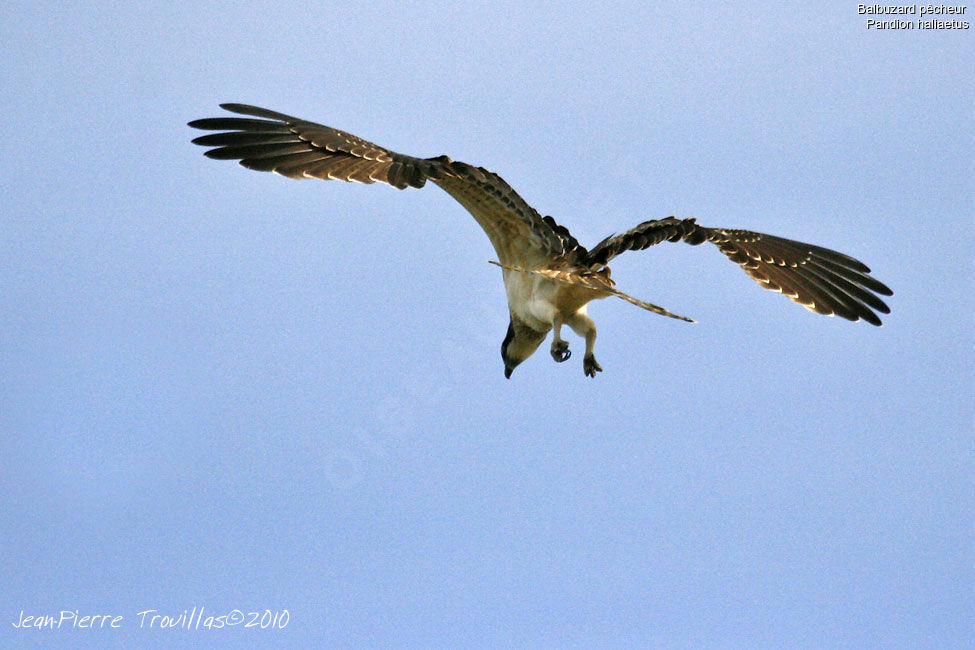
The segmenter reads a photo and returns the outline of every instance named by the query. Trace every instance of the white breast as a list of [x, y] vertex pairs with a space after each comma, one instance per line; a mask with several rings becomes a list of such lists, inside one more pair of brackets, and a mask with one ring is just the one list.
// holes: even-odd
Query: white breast
[[539, 275], [504, 269], [503, 273], [509, 308], [515, 316], [536, 331], [545, 332], [552, 328], [552, 322], [558, 312], [564, 321], [580, 310], [584, 312], [586, 304], [594, 299], [605, 296], [588, 288], [565, 284]]

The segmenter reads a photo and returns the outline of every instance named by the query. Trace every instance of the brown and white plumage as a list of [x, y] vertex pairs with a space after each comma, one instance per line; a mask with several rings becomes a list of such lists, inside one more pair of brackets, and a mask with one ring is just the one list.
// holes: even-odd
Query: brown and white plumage
[[550, 216], [542, 217], [495, 173], [444, 157], [418, 158], [396, 153], [342, 131], [269, 110], [241, 104], [221, 104], [226, 110], [251, 117], [221, 117], [190, 121], [191, 127], [219, 132], [193, 139], [196, 144], [213, 147], [204, 154], [211, 158], [237, 160], [247, 168], [273, 172], [292, 178], [321, 178], [367, 183], [383, 182], [399, 189], [422, 187], [428, 179], [442, 188], [472, 214], [494, 245], [502, 268], [512, 318], [502, 347], [506, 376], [535, 350], [553, 328], [552, 356], [559, 362], [569, 358], [568, 344], [560, 338], [561, 325], [566, 324], [586, 339], [585, 373], [590, 376], [601, 370], [594, 357], [595, 326], [585, 312], [588, 301], [613, 295], [661, 315], [690, 320], [616, 290], [607, 263], [623, 252], [644, 249], [664, 241], [698, 244], [710, 242], [765, 288], [777, 291], [814, 312], [881, 325], [875, 312], [890, 313], [878, 295], [892, 296], [891, 290], [869, 275], [870, 269], [856, 259], [828, 249], [770, 235], [741, 230], [702, 227], [693, 219], [668, 218], [644, 222], [628, 231], [607, 238], [588, 250]]

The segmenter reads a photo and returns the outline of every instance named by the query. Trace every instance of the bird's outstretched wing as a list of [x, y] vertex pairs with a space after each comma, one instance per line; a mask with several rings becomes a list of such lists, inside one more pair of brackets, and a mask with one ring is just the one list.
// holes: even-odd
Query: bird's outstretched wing
[[229, 111], [262, 119], [231, 117], [206, 118], [189, 122], [190, 127], [221, 132], [202, 136], [192, 140], [197, 145], [215, 147], [204, 153], [210, 158], [239, 160], [244, 167], [261, 171], [271, 171], [295, 179], [313, 178], [372, 183], [378, 181], [399, 189], [423, 186], [428, 179], [439, 185], [465, 207], [485, 230], [502, 262], [541, 266], [569, 254], [581, 255], [586, 253], [567, 230], [549, 217], [543, 217], [523, 200], [503, 179], [488, 170], [452, 160], [446, 156], [422, 159], [396, 153], [345, 132], [277, 112], [242, 104], [220, 104]]
[[869, 275], [870, 269], [860, 261], [833, 250], [761, 233], [734, 229], [709, 228], [697, 225], [694, 219], [669, 218], [645, 222], [626, 232], [606, 238], [590, 250], [584, 263], [588, 266], [603, 264], [625, 251], [641, 250], [664, 241], [682, 241], [694, 245], [710, 241], [763, 287], [779, 292], [810, 310], [823, 315], [836, 315], [851, 321], [862, 319], [878, 327], [882, 323], [874, 311], [889, 314], [889, 308], [876, 294], [890, 296], [894, 293], [885, 285]]

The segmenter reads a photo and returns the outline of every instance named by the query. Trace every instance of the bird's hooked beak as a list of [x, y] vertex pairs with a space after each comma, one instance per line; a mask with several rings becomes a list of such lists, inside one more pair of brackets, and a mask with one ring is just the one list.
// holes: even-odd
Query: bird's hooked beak
[[547, 333], [543, 332], [536, 332], [524, 326], [517, 330], [513, 321], [509, 323], [508, 330], [501, 347], [501, 355], [505, 365], [504, 375], [509, 379], [514, 369], [534, 353]]
[[510, 379], [513, 370], [517, 363], [511, 363], [508, 354], [508, 349], [515, 336], [513, 321], [509, 321], [509, 325], [501, 347], [501, 355], [504, 362], [504, 374], [506, 379]]

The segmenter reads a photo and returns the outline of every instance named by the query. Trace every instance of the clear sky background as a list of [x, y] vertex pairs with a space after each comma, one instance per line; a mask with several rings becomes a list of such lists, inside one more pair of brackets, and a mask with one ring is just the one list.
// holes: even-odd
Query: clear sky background
[[[972, 271], [974, 31], [868, 31], [855, 3], [518, 3], [82, 3], [13, 1], [2, 9], [0, 100], [6, 127], [0, 145], [0, 426], [2, 430], [0, 646], [581, 647], [970, 647], [975, 637]], [[694, 216], [708, 226], [749, 228], [831, 247], [864, 260], [895, 292], [883, 328], [817, 316], [757, 286], [713, 247], [667, 244], [617, 259], [614, 276], [623, 290], [699, 320], [694, 325], [655, 316], [614, 299], [592, 304], [603, 374], [584, 378], [579, 354], [560, 366], [543, 349], [505, 381], [499, 349], [509, 318], [493, 250], [472, 219], [437, 186], [416, 190], [287, 179], [204, 158], [186, 121], [220, 114], [218, 102], [248, 102], [335, 126], [407, 154], [449, 156], [497, 171], [543, 214], [552, 214], [586, 244], [650, 218]], [[285, 629], [140, 630], [139, 611], [177, 615], [196, 606], [212, 613], [289, 610]], [[59, 613], [124, 615], [120, 630], [17, 630], [18, 616]]]

